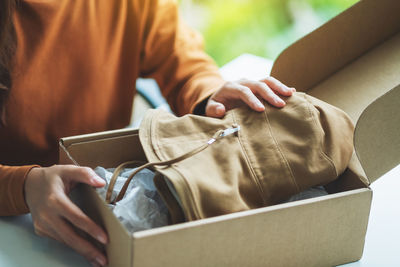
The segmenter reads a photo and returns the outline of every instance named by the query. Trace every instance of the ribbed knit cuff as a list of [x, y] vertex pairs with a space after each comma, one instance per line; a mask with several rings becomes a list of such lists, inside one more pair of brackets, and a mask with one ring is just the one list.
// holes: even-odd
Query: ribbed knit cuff
[[35, 167], [41, 167], [37, 165], [27, 165], [29, 166], [14, 167], [10, 167], [11, 169], [9, 174], [10, 176], [6, 179], [8, 180], [7, 185], [7, 197], [9, 201], [9, 215], [18, 215], [28, 213], [29, 209], [27, 205], [25, 200], [24, 187], [26, 178], [30, 170]]

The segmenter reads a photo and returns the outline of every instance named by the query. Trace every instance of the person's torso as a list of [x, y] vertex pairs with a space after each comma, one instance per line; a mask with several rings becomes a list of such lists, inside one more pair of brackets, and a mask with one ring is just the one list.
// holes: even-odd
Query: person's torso
[[35, 163], [45, 165], [56, 163], [58, 154], [58, 141], [60, 137], [125, 127], [129, 122], [136, 79], [139, 72], [138, 67], [139, 63], [141, 38], [143, 24], [140, 16], [140, 1], [100, 0], [25, 0], [20, 3], [14, 18], [18, 44], [15, 59], [15, 67], [13, 73], [13, 86], [7, 104], [7, 124], [5, 128], [0, 129], [0, 164], [18, 165]]

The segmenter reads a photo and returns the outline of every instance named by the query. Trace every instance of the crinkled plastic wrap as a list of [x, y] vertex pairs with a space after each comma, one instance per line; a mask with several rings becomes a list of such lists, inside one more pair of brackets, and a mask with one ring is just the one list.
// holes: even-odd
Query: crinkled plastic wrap
[[[116, 216], [126, 228], [131, 233], [139, 231], [168, 225], [168, 209], [158, 193], [153, 181], [155, 173], [147, 169], [144, 169], [134, 176], [130, 183], [123, 199], [114, 205], [109, 205]], [[283, 203], [326, 195], [328, 194], [322, 186], [316, 186], [308, 189], [288, 199]], [[100, 196], [105, 199], [108, 186], [115, 168], [105, 169], [101, 167], [97, 167], [95, 171], [100, 177], [104, 179], [107, 183], [105, 187], [96, 189]], [[120, 174], [114, 187], [111, 199], [115, 199], [129, 176], [136, 169], [124, 169]]]
[[294, 195], [287, 200], [282, 203], [284, 203], [307, 199], [316, 197], [328, 195], [327, 191], [325, 190], [323, 186], [317, 186], [310, 188], [299, 193], [295, 195]]
[[[142, 230], [168, 225], [168, 211], [166, 206], [158, 193], [153, 181], [154, 173], [146, 168], [137, 174], [132, 180], [129, 185], [124, 198], [121, 201], [117, 202], [115, 206], [110, 204], [110, 207], [116, 216], [126, 228], [131, 233]], [[104, 200], [105, 198], [107, 189], [113, 173], [114, 169], [105, 169], [101, 167], [96, 167], [95, 172], [107, 182], [106, 186], [102, 188], [98, 188], [97, 191]], [[124, 169], [120, 174], [114, 187], [111, 199], [115, 199], [128, 177], [136, 169]]]

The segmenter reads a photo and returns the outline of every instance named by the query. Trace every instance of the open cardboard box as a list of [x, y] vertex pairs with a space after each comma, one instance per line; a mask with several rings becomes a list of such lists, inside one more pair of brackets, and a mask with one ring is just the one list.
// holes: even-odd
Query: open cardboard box
[[[363, 0], [286, 49], [275, 62], [271, 75], [286, 83], [343, 109], [356, 121], [355, 144], [359, 160], [354, 156], [348, 168], [340, 178], [327, 186], [330, 195], [169, 226], [129, 234], [92, 188], [84, 185], [77, 187], [81, 208], [108, 231], [110, 242], [106, 249], [110, 266], [328, 266], [337, 265], [358, 260], [362, 256], [372, 196], [370, 184], [399, 163], [400, 155], [400, 39], [400, 0]], [[65, 138], [60, 141], [60, 163], [71, 163], [83, 166], [95, 167], [99, 165], [106, 167], [114, 167], [123, 162], [134, 159], [146, 160], [136, 130], [126, 129]]]

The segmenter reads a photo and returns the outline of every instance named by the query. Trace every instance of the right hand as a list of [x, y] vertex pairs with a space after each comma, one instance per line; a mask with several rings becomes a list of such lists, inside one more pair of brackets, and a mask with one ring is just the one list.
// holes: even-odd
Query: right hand
[[103, 229], [96, 224], [86, 215], [69, 199], [68, 194], [77, 183], [85, 183], [91, 186], [98, 187], [103, 187], [105, 183], [92, 169], [85, 167], [79, 167], [71, 165], [56, 165], [46, 168], [33, 168], [28, 174], [25, 183], [25, 199], [31, 213], [36, 234], [53, 238], [71, 247], [83, 256], [95, 266], [104, 266], [107, 262], [106, 257], [96, 247], [76, 233], [73, 229], [72, 225], [82, 230], [100, 242], [104, 244], [108, 243], [108, 238]]
[[285, 102], [279, 97], [282, 96], [289, 97], [297, 90], [285, 85], [275, 78], [269, 76], [259, 81], [244, 79], [232, 82], [231, 81], [227, 82], [214, 93], [208, 100], [205, 110], [205, 115], [209, 117], [222, 118], [227, 111], [240, 106], [245, 105], [256, 111], [261, 112], [265, 110], [265, 107], [259, 99], [263, 99], [273, 106], [279, 108], [285, 107]]

